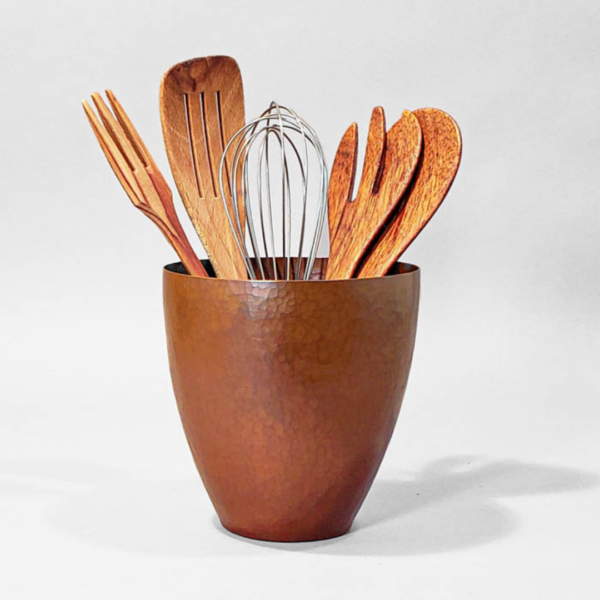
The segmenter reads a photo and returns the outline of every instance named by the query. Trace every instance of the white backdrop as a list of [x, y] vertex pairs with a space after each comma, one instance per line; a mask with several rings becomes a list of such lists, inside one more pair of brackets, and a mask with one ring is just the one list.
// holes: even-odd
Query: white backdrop
[[[0, 21], [2, 210], [0, 240], [2, 246], [0, 452], [0, 595], [4, 598], [449, 598], [597, 598], [599, 448], [598, 367], [600, 114], [598, 110], [600, 5], [595, 0], [478, 2], [433, 0], [350, 2], [203, 1], [155, 2], [10, 1], [3, 4]], [[450, 112], [461, 125], [464, 142], [463, 163], [447, 201], [404, 258], [422, 267], [422, 303], [413, 370], [397, 430], [375, 485], [350, 534], [338, 540], [293, 546], [250, 542], [228, 535], [218, 526], [187, 449], [170, 387], [162, 322], [161, 267], [176, 258], [154, 227], [132, 208], [101, 155], [78, 102], [93, 91], [113, 88], [167, 175], [158, 114], [158, 87], [163, 71], [180, 59], [226, 53], [238, 59], [244, 79], [247, 117], [259, 113], [272, 98], [292, 106], [318, 131], [330, 162], [346, 125], [357, 119], [364, 139], [372, 106], [383, 104], [391, 124], [405, 108], [435, 106]]]

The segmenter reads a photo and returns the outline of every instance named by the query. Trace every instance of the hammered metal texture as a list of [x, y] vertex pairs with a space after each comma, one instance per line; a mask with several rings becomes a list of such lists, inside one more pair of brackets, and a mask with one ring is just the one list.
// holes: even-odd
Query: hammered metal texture
[[[336, 537], [348, 531], [372, 483], [391, 438], [403, 398], [412, 359], [418, 311], [420, 271], [417, 267], [399, 263], [390, 276], [368, 279], [296, 282], [233, 281], [187, 276], [178, 263], [164, 268], [164, 300], [170, 369], [179, 412], [194, 460], [221, 522], [229, 530], [242, 536], [273, 541], [305, 541]], [[313, 272], [323, 273], [325, 259], [318, 259]]]

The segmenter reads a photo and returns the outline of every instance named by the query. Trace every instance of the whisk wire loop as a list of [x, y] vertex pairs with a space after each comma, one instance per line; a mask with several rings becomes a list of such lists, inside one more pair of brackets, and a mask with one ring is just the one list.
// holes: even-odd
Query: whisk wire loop
[[[328, 177], [322, 148], [314, 130], [291, 109], [272, 102], [269, 108], [234, 134], [225, 147], [219, 167], [219, 184], [226, 213], [235, 241], [251, 279], [310, 279], [326, 215]], [[316, 212], [310, 236], [308, 254], [302, 271], [304, 248], [308, 235], [307, 220], [310, 193], [309, 174], [311, 154], [318, 165], [319, 175], [316, 192]], [[282, 260], [279, 267], [277, 259], [275, 216], [276, 193], [280, 195]], [[298, 242], [296, 255], [292, 255], [294, 231], [293, 226], [294, 208], [302, 212], [297, 230]], [[256, 159], [255, 182], [252, 186], [250, 163]], [[225, 190], [229, 191], [232, 199], [233, 215], [227, 204]], [[281, 173], [280, 185], [275, 188], [275, 172]], [[297, 208], [293, 199], [302, 197]], [[242, 210], [245, 218], [246, 233], [243, 226]], [[276, 155], [278, 165], [271, 164]]]

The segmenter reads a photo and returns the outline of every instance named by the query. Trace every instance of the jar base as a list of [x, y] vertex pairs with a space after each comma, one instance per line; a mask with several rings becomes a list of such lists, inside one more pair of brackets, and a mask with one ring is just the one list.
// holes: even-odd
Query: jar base
[[297, 543], [322, 541], [343, 536], [349, 532], [351, 526], [347, 526], [342, 529], [338, 528], [325, 529], [306, 531], [269, 531], [267, 528], [263, 529], [250, 528], [235, 526], [230, 524], [226, 524], [221, 521], [221, 525], [229, 532], [237, 536], [259, 541], [283, 543]]

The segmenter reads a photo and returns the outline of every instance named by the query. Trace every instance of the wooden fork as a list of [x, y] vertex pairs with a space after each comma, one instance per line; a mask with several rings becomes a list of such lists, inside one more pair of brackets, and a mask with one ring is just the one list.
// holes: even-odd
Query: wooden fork
[[83, 100], [83, 107], [98, 141], [111, 167], [133, 204], [155, 223], [176, 252], [190, 275], [205, 277], [209, 276], [190, 244], [178, 218], [173, 204], [172, 193], [150, 154], [120, 103], [111, 91], [107, 89], [106, 94], [113, 111], [110, 110], [98, 93], [92, 94], [92, 99], [100, 117], [100, 120], [87, 101]]
[[410, 188], [403, 199], [398, 212], [392, 216], [361, 265], [357, 276], [360, 278], [384, 276], [393, 265], [426, 225], [444, 200], [453, 182], [460, 164], [462, 148], [462, 141], [459, 127], [452, 117], [443, 111], [432, 108], [426, 108], [413, 111], [420, 124], [423, 135], [423, 153]]
[[420, 156], [422, 136], [418, 120], [410, 111], [406, 111], [386, 134], [384, 108], [376, 107], [372, 113], [368, 136], [363, 170], [356, 199], [350, 200], [356, 171], [357, 131], [355, 123], [350, 127], [342, 139], [333, 165], [328, 192], [330, 239], [330, 255], [327, 266], [326, 279], [344, 279], [352, 277], [364, 254], [400, 201], [411, 180]]

